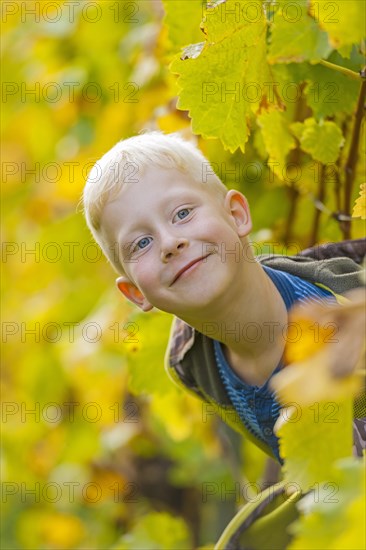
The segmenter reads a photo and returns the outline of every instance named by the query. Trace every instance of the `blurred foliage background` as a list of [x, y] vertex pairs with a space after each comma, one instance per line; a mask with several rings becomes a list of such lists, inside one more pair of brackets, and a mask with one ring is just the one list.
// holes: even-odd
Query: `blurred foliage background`
[[[3, 287], [2, 462], [3, 496], [2, 547], [15, 549], [130, 548], [190, 548], [213, 544], [244, 498], [235, 488], [235, 481], [259, 481], [265, 464], [263, 454], [227, 431], [222, 423], [193, 398], [178, 391], [164, 373], [163, 359], [172, 317], [157, 311], [144, 316], [120, 297], [114, 286], [115, 275], [91, 239], [78, 205], [86, 176], [94, 162], [121, 138], [129, 137], [146, 128], [182, 132], [188, 138], [195, 139], [227, 185], [241, 189], [250, 201], [254, 223], [253, 239], [261, 251], [289, 252], [319, 242], [363, 235], [363, 221], [356, 218], [347, 230], [336, 218], [340, 165], [336, 177], [295, 147], [292, 161], [302, 165], [301, 186], [268, 170], [268, 147], [253, 114], [252, 132], [244, 151], [227, 152], [219, 140], [193, 136], [188, 112], [176, 109], [177, 83], [168, 66], [182, 47], [205, 39], [199, 27], [202, 16], [201, 2], [176, 2], [154, 0], [71, 2], [2, 2], [2, 129]], [[346, 158], [350, 146], [352, 119], [360, 89], [358, 83], [347, 86], [346, 104], [338, 120], [335, 113], [324, 113], [341, 128], [346, 142], [340, 156]], [[362, 161], [357, 167], [352, 194], [352, 205], [358, 195], [362, 178]], [[312, 113], [310, 102], [287, 105], [295, 123], [297, 108]], [[357, 52], [343, 63], [357, 67]], [[313, 175], [321, 169], [323, 188]], [[339, 86], [345, 76], [337, 75]], [[186, 15], [188, 4], [195, 7]]]

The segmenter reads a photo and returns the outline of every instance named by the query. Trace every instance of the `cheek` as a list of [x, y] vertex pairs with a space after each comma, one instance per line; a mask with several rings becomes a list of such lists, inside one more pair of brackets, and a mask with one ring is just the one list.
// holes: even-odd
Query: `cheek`
[[205, 213], [201, 216], [199, 218], [196, 223], [191, 225], [192, 231], [197, 233], [198, 231], [201, 238], [211, 239], [220, 235], [225, 228], [223, 223], [219, 219], [219, 217], [210, 212], [209, 214]]
[[230, 226], [226, 223], [224, 223], [216, 218], [217, 219], [212, 219], [202, 226], [202, 230], [206, 239], [215, 241], [220, 245], [232, 243], [236, 242], [238, 240], [238, 236], [236, 233], [234, 228]]
[[151, 261], [139, 261], [134, 263], [131, 270], [131, 274], [136, 283], [140, 286], [141, 290], [148, 290], [148, 292], [151, 292], [157, 284], [157, 278], [156, 280], [155, 270]]
[[218, 247], [218, 253], [222, 263], [227, 265], [227, 267], [237, 264], [240, 260], [242, 252], [242, 244], [239, 237], [234, 228], [227, 225], [219, 224], [215, 224], [213, 239]]

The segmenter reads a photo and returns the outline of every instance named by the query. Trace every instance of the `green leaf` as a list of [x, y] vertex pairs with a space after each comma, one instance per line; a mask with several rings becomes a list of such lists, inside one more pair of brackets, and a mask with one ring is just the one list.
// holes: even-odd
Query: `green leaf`
[[175, 390], [174, 386], [167, 375], [164, 368], [164, 357], [168, 339], [172, 317], [168, 314], [158, 311], [147, 315], [138, 313], [134, 319], [132, 325], [134, 329], [127, 337], [126, 342], [132, 342], [127, 346], [128, 352], [128, 361], [130, 378], [129, 381], [129, 389], [135, 394], [151, 394], [164, 395]]
[[304, 491], [308, 490], [313, 484], [333, 480], [335, 475], [333, 471], [334, 463], [337, 459], [352, 456], [352, 413], [353, 409], [352, 398], [339, 402], [316, 402], [309, 406], [301, 406], [295, 402], [292, 407], [281, 409], [281, 411], [277, 434], [280, 438], [281, 456], [286, 460], [283, 468], [285, 480], [289, 483], [293, 483]]
[[300, 138], [301, 148], [312, 156], [316, 160], [325, 164], [335, 162], [339, 155], [340, 149], [344, 143], [344, 139], [341, 131], [335, 123], [330, 121], [324, 121], [318, 122], [312, 118], [308, 118], [302, 126], [302, 133], [300, 123], [291, 126], [296, 136]]
[[296, 123], [291, 124], [291, 130], [293, 134], [293, 136], [294, 134], [299, 141], [300, 141], [301, 138], [303, 133], [304, 128], [304, 124], [299, 122], [294, 122]]
[[356, 218], [359, 217], [364, 220], [366, 219], [366, 184], [361, 184], [360, 188], [359, 197], [357, 198], [355, 203], [353, 209], [352, 217]]
[[186, 525], [180, 518], [176, 518], [166, 513], [153, 512], [143, 517], [136, 525], [131, 532], [123, 536], [117, 544], [113, 546], [113, 550], [133, 550], [137, 549], [152, 550], [189, 550], [192, 546]]
[[366, 8], [366, 4], [361, 0], [332, 0], [332, 2], [320, 2], [317, 0], [311, 0], [311, 7], [315, 18], [319, 21], [319, 25], [328, 33], [331, 44], [336, 48], [347, 45], [360, 43], [363, 39], [365, 34]]
[[291, 529], [297, 535], [288, 550], [316, 550], [323, 548], [338, 550], [350, 549], [355, 550], [362, 550], [364, 546], [365, 520], [366, 516], [365, 503], [365, 471], [363, 461], [352, 458], [336, 462], [335, 475], [330, 482], [315, 486], [314, 491], [306, 496], [298, 505], [305, 512]]
[[248, 40], [253, 42], [256, 37], [258, 23], [262, 24], [265, 21], [263, 8], [261, 0], [218, 0], [216, 1], [207, 3], [207, 7], [203, 23], [203, 32], [209, 37], [216, 41], [220, 41], [231, 36], [233, 32], [235, 32], [245, 27], [247, 31]]
[[[277, 102], [274, 97], [271, 102], [267, 96], [268, 86], [272, 80], [266, 60], [266, 23], [261, 4], [248, 1], [236, 2], [229, 1], [206, 11], [205, 30], [207, 40], [200, 52], [195, 48], [193, 57], [187, 58], [189, 51], [183, 59], [176, 58], [171, 65], [172, 72], [178, 74], [179, 98], [177, 108], [184, 110], [188, 110], [192, 119], [193, 131], [207, 138], [220, 138], [225, 148], [233, 152], [239, 147], [243, 151], [249, 135], [248, 119], [262, 107], [268, 108], [268, 104]], [[258, 6], [256, 19], [242, 16], [249, 4]], [[238, 18], [222, 11], [223, 7], [227, 10], [234, 10], [237, 3], [241, 9]]]
[[[300, 63], [289, 63], [287, 64], [278, 64], [272, 66], [272, 70], [275, 79], [280, 85], [284, 85], [292, 83], [301, 84], [299, 83], [304, 82], [307, 76], [309, 63], [298, 64]], [[284, 95], [283, 93], [280, 95]]]
[[202, 40], [203, 36], [200, 26], [203, 13], [202, 4], [202, 0], [163, 0], [163, 4], [166, 15], [165, 14], [164, 22], [168, 29], [168, 35], [175, 52], [179, 51], [182, 47], [188, 44], [192, 44]]
[[262, 114], [258, 118], [258, 123], [261, 128], [264, 141], [269, 157], [270, 162], [273, 163], [273, 167], [274, 171], [279, 178], [283, 180], [283, 169], [286, 163], [287, 154], [295, 147], [296, 143], [294, 138], [289, 129], [289, 126], [284, 114], [278, 111], [273, 111], [271, 112]]
[[285, 63], [310, 61], [315, 62], [327, 57], [332, 49], [328, 41], [327, 35], [307, 13], [303, 5], [298, 5], [298, 12], [291, 16], [281, 8], [276, 14], [272, 30], [271, 42], [268, 59], [269, 63]]
[[[319, 65], [308, 65], [305, 93], [308, 105], [312, 108], [314, 114], [317, 118], [333, 116], [340, 112], [350, 114], [354, 112], [360, 88], [360, 83], [335, 70]], [[338, 65], [340, 60], [345, 61], [337, 55], [335, 61]], [[350, 66], [350, 62], [342, 65]], [[353, 64], [350, 68], [354, 68]]]

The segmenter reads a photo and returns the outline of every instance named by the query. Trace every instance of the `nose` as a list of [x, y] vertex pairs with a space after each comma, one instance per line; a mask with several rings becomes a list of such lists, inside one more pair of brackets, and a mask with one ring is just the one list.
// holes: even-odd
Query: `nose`
[[166, 263], [170, 258], [176, 255], [181, 253], [188, 245], [188, 240], [183, 237], [173, 237], [164, 241], [161, 246], [161, 260]]

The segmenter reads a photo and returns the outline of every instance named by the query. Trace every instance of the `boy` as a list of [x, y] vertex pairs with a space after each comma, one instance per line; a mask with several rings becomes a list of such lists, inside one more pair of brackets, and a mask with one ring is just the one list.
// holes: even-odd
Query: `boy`
[[280, 461], [278, 441], [272, 430], [279, 414], [279, 405], [269, 387], [271, 377], [283, 367], [282, 361], [289, 308], [296, 302], [335, 300], [335, 293], [342, 293], [361, 284], [359, 275], [360, 267], [350, 258], [342, 257], [317, 261], [305, 256], [286, 257], [278, 256], [255, 258], [248, 240], [252, 225], [248, 204], [243, 194], [233, 189], [228, 191], [199, 150], [176, 135], [165, 135], [158, 132], [150, 132], [120, 142], [98, 161], [91, 172], [84, 190], [84, 203], [86, 219], [94, 237], [118, 273], [117, 286], [124, 295], [146, 313], [154, 307], [175, 315], [166, 360], [168, 371], [174, 379], [212, 405], [232, 427], [242, 432], [268, 454]]

